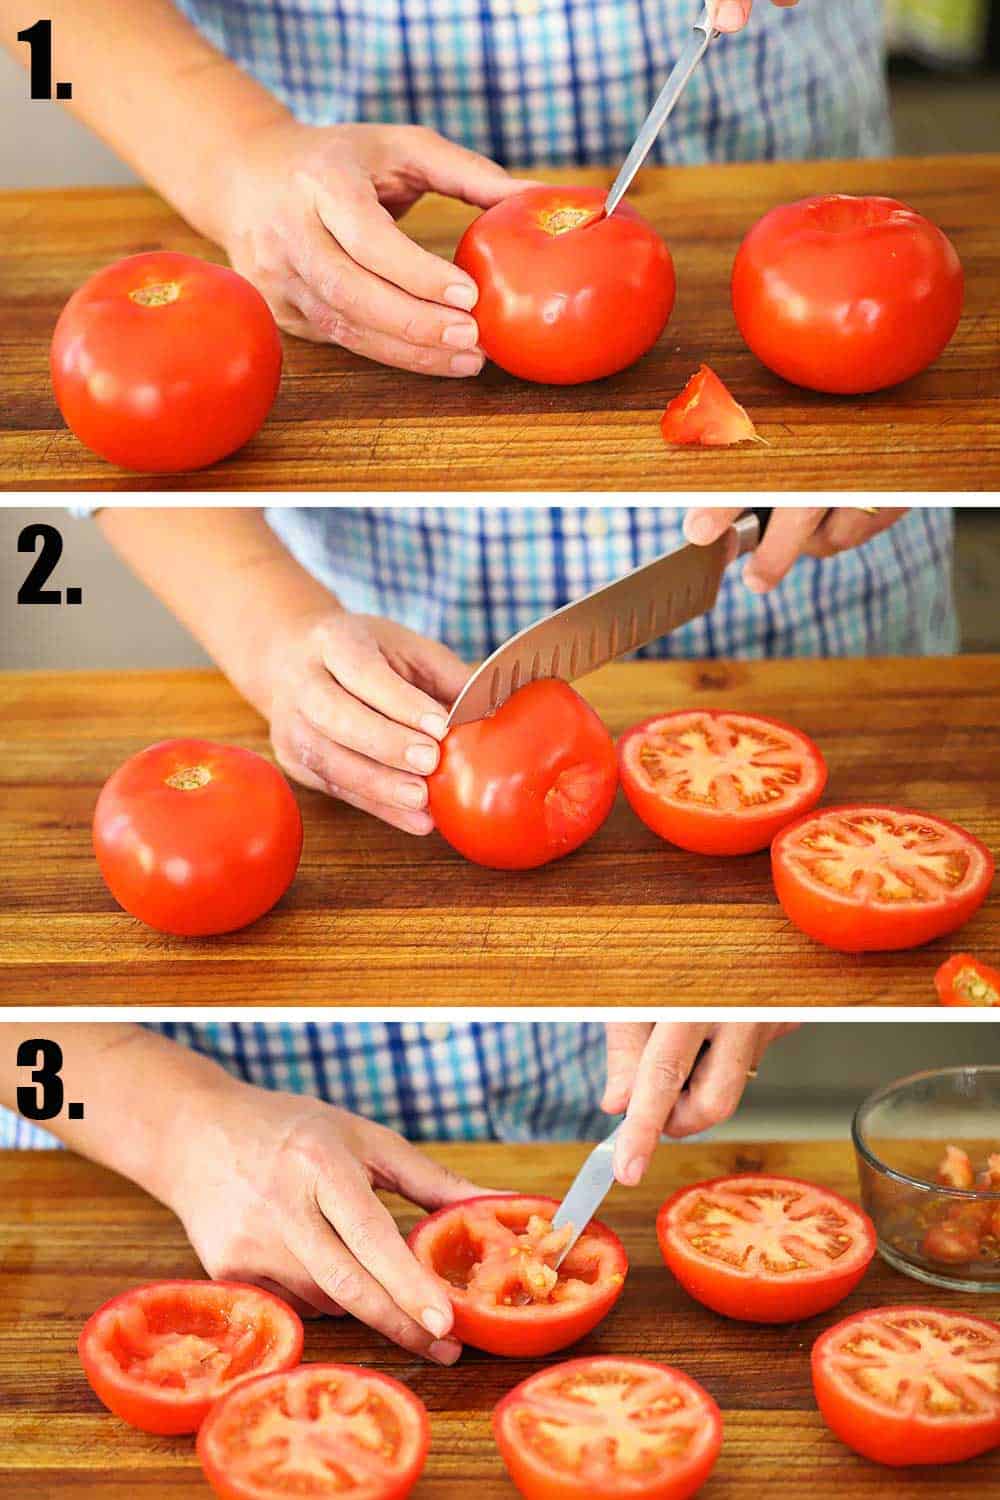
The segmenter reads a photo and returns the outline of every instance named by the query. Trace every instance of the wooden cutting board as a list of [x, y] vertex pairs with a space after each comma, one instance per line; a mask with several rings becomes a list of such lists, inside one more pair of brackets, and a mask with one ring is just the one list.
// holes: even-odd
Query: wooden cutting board
[[[155, 933], [120, 911], [102, 883], [91, 852], [90, 823], [100, 785], [124, 759], [153, 741], [178, 735], [230, 740], [266, 752], [265, 725], [215, 672], [12, 674], [0, 678], [0, 993], [7, 1003], [331, 1004], [690, 1004], [837, 1005], [934, 1003], [933, 973], [948, 952], [969, 950], [1000, 964], [1000, 902], [994, 897], [956, 937], [907, 953], [844, 957], [815, 944], [788, 924], [773, 896], [768, 855], [713, 860], [669, 847], [640, 824], [621, 796], [608, 822], [582, 850], [541, 870], [512, 875], [468, 864], [437, 836], [414, 839], [318, 794], [299, 790], [306, 840], [298, 878], [277, 908], [246, 931], [215, 939], [184, 940]], [[751, 709], [795, 724], [818, 740], [830, 764], [827, 803], [874, 800], [918, 807], [953, 819], [1000, 852], [1000, 655], [944, 659], [641, 663], [611, 665], [580, 684], [614, 734], [659, 711], [694, 705]]]
[[[988, 490], [1000, 484], [1000, 361], [995, 295], [1000, 278], [1000, 154], [919, 159], [650, 168], [638, 177], [632, 200], [666, 237], [675, 258], [679, 286], [676, 310], [656, 349], [636, 366], [607, 381], [566, 388], [528, 385], [491, 366], [473, 382], [421, 377], [381, 367], [338, 349], [287, 338], [284, 381], [269, 424], [241, 453], [202, 474], [159, 481], [154, 487], [206, 489], [569, 490]], [[967, 292], [963, 324], [935, 367], [894, 390], [863, 398], [834, 398], [793, 388], [765, 370], [744, 346], [733, 317], [728, 290], [732, 261], [743, 236], [759, 216], [775, 205], [826, 191], [887, 194], [930, 216], [954, 240], [966, 270]], [[64, 427], [48, 384], [48, 346], [60, 309], [76, 287], [97, 269], [128, 254], [164, 247], [219, 259], [219, 251], [195, 235], [162, 201], [142, 189], [109, 188], [0, 194], [0, 487], [12, 489], [146, 489], [150, 480], [111, 468], [85, 450]], [[767, 444], [724, 450], [666, 449], [658, 430], [661, 412], [703, 360], [711, 364], [750, 412]], [[474, 210], [430, 196], [409, 215], [405, 227], [418, 241], [449, 259]], [[616, 167], [541, 175], [556, 181], [610, 184]]]
[[[759, 1500], [761, 1493], [784, 1500], [856, 1500], [993, 1494], [1000, 1486], [1000, 1454], [958, 1466], [902, 1473], [880, 1468], [854, 1455], [827, 1430], [816, 1409], [809, 1374], [809, 1350], [819, 1332], [853, 1311], [914, 1301], [991, 1318], [1000, 1318], [1000, 1297], [963, 1295], [924, 1287], [876, 1260], [858, 1290], [834, 1312], [785, 1328], [754, 1327], [719, 1318], [688, 1298], [662, 1265], [655, 1239], [655, 1213], [674, 1187], [735, 1171], [761, 1169], [805, 1177], [857, 1198], [853, 1158], [846, 1142], [772, 1145], [671, 1145], [662, 1147], [645, 1184], [631, 1192], [615, 1188], [601, 1214], [626, 1244], [631, 1269], [622, 1298], [608, 1319], [565, 1357], [598, 1353], [640, 1356], [676, 1365], [706, 1386], [724, 1410], [725, 1440], [717, 1470], [700, 1494], [704, 1500]], [[189, 1439], [158, 1439], [133, 1430], [104, 1411], [84, 1380], [75, 1355], [76, 1335], [87, 1316], [112, 1295], [149, 1280], [202, 1274], [179, 1224], [167, 1210], [123, 1180], [69, 1154], [6, 1153], [0, 1159], [0, 1486], [14, 1500], [210, 1500]], [[426, 1367], [354, 1321], [322, 1321], [307, 1326], [305, 1360], [371, 1364], [407, 1382], [428, 1405], [432, 1423], [432, 1456], [412, 1500], [466, 1500], [474, 1485], [478, 1500], [518, 1500], [491, 1438], [490, 1416], [497, 1399], [545, 1361], [505, 1361], [469, 1349], [451, 1371]], [[485, 1187], [563, 1195], [587, 1148], [573, 1146], [449, 1145], [432, 1153]], [[390, 1200], [404, 1231], [418, 1216], [412, 1208]]]

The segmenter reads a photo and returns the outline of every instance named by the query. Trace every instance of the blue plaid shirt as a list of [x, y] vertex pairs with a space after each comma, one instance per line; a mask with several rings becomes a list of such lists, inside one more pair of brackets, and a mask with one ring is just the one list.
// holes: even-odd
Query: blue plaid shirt
[[[175, 0], [179, 7], [211, 40], [269, 88], [302, 121], [317, 124], [348, 122], [420, 123], [509, 166], [609, 164], [623, 159], [701, 9], [700, 0]], [[804, 0], [792, 10], [758, 0], [746, 30], [716, 42], [654, 148], [653, 160], [675, 162], [884, 155], [890, 145], [882, 0]]]

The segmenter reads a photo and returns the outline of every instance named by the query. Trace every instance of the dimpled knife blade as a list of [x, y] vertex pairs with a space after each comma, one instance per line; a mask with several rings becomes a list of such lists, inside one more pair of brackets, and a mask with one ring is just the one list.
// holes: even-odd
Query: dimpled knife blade
[[724, 569], [734, 558], [753, 550], [761, 532], [757, 518], [751, 514], [740, 517], [723, 536], [709, 546], [686, 544], [552, 613], [512, 637], [477, 669], [453, 705], [448, 721], [449, 728], [485, 718], [496, 711], [520, 687], [543, 678], [560, 678], [570, 682], [698, 617], [714, 605]]
[[614, 1182], [613, 1159], [615, 1142], [621, 1128], [620, 1124], [613, 1132], [595, 1147], [582, 1166], [552, 1221], [552, 1227], [555, 1231], [571, 1225], [573, 1232], [572, 1237], [560, 1253], [554, 1265], [557, 1270], [594, 1216]]

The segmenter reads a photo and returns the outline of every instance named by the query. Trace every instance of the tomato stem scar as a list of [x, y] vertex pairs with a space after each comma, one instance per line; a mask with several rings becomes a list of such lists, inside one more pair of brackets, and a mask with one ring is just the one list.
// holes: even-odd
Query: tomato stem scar
[[181, 294], [181, 286], [175, 281], [150, 284], [144, 287], [134, 289], [128, 293], [129, 299], [138, 305], [145, 307], [158, 307], [167, 305], [178, 300]]
[[588, 208], [582, 208], [567, 205], [540, 213], [539, 217], [542, 228], [550, 235], [557, 236], [580, 227], [596, 217], [595, 210]]
[[185, 791], [198, 789], [208, 784], [211, 779], [211, 773], [205, 766], [197, 765], [179, 769], [166, 778], [166, 784], [175, 789]]

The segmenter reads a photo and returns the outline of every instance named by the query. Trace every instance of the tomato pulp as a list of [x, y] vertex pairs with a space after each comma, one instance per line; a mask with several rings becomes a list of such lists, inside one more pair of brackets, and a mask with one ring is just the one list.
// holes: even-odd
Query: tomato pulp
[[770, 210], [750, 231], [738, 251], [732, 274], [732, 300], [739, 329], [754, 354], [775, 373], [798, 385], [829, 393], [860, 394], [892, 386], [919, 373], [937, 358], [953, 336], [961, 314], [964, 286], [962, 267], [953, 245], [936, 225], [894, 199], [834, 194], [810, 198]]
[[211, 1487], [221, 1500], [320, 1500], [348, 1495], [354, 1500], [403, 1500], [416, 1484], [425, 1463], [431, 1436], [425, 1405], [399, 1381], [371, 1370], [341, 1365], [308, 1364], [286, 1374], [266, 1376], [239, 1387], [215, 1406], [198, 1433], [198, 1456]]
[[725, 446], [758, 439], [754, 425], [745, 409], [736, 401], [726, 386], [709, 366], [702, 364], [681, 393], [669, 403], [661, 419], [661, 434], [669, 445]]
[[841, 1440], [870, 1460], [892, 1466], [935, 1465], [962, 1461], [1000, 1445], [1000, 1327], [975, 1317], [919, 1306], [881, 1308], [849, 1317], [821, 1335], [813, 1347], [811, 1363], [815, 1395], [826, 1423]]
[[942, 1005], [964, 1007], [1000, 1007], [1000, 971], [967, 954], [957, 954], [945, 961], [935, 974], [935, 985]]
[[58, 320], [51, 348], [51, 373], [56, 399], [65, 420], [80, 441], [105, 460], [129, 469], [162, 473], [201, 469], [237, 450], [255, 434], [270, 411], [281, 379], [282, 349], [276, 323], [263, 297], [249, 282], [230, 269], [175, 252], [151, 252], [127, 258], [96, 273], [73, 294]]
[[722, 1444], [722, 1419], [717, 1405], [701, 1386], [677, 1369], [634, 1358], [596, 1357], [557, 1365], [530, 1376], [499, 1402], [494, 1415], [494, 1432], [506, 1466], [517, 1489], [529, 1500], [685, 1500], [702, 1486], [716, 1463]]
[[417, 1225], [407, 1240], [415, 1256], [446, 1283], [455, 1313], [454, 1335], [462, 1342], [494, 1354], [527, 1358], [551, 1353], [580, 1339], [605, 1317], [621, 1294], [628, 1265], [624, 1248], [613, 1232], [595, 1219], [556, 1270], [554, 1266], [568, 1239], [567, 1231], [552, 1231], [551, 1221], [559, 1205], [553, 1198], [512, 1196], [479, 1197], [440, 1210]]
[[662, 1205], [656, 1231], [665, 1263], [688, 1293], [714, 1311], [741, 1321], [774, 1323], [798, 1321], [829, 1309], [849, 1294], [862, 1278], [876, 1250], [875, 1228], [863, 1210], [827, 1189], [792, 1178], [747, 1174], [703, 1182], [678, 1191]]
[[235, 1385], [261, 1373], [288, 1370], [300, 1363], [303, 1345], [303, 1325], [294, 1311], [278, 1298], [258, 1288], [234, 1283], [180, 1281], [151, 1284], [119, 1295], [94, 1313], [81, 1332], [77, 1349], [89, 1383], [102, 1403], [126, 1422], [148, 1432], [169, 1435], [196, 1432], [213, 1403]]
[[807, 815], [780, 832], [772, 845], [772, 870], [776, 894], [789, 920], [814, 939], [843, 952], [896, 950], [920, 945], [962, 927], [986, 899], [994, 873], [994, 859], [984, 844], [958, 826], [922, 812], [879, 805], [830, 807]]
[[429, 779], [429, 807], [438, 830], [466, 859], [498, 869], [531, 869], [568, 854], [588, 839], [606, 820], [616, 796], [618, 774], [614, 742], [596, 712], [566, 682], [548, 678], [527, 685], [513, 694], [491, 717], [452, 728], [442, 744], [439, 766]]
[[817, 803], [825, 787], [828, 771], [819, 748], [802, 732], [765, 717], [718, 710], [683, 710], [653, 717], [627, 731], [618, 744], [622, 786], [632, 807], [647, 826], [666, 840], [692, 852], [731, 855], [747, 853], [767, 847], [780, 829]]
[[654, 229], [626, 202], [609, 217], [603, 216], [604, 190], [592, 187], [570, 188], [542, 186], [530, 188], [491, 207], [472, 223], [459, 244], [454, 261], [478, 284], [479, 298], [474, 311], [483, 350], [496, 364], [521, 379], [554, 384], [572, 384], [608, 376], [631, 365], [653, 346], [669, 319], [675, 299], [675, 274], [668, 247]]
[[196, 740], [161, 741], [134, 756], [115, 771], [102, 789], [95, 809], [93, 835], [96, 857], [109, 890], [123, 908], [157, 930], [187, 936], [217, 934], [241, 928], [268, 911], [287, 889], [297, 869], [302, 843], [302, 824], [296, 800], [282, 774], [260, 755], [240, 748]]

